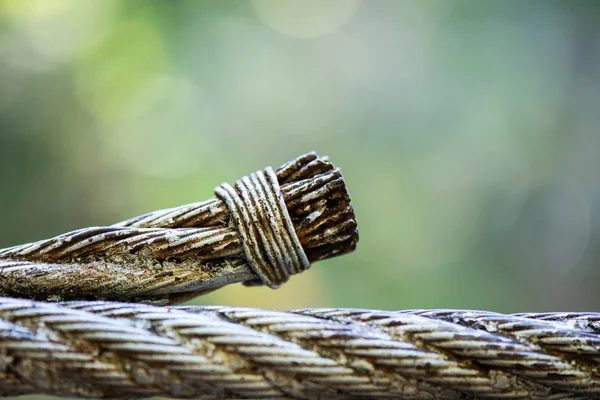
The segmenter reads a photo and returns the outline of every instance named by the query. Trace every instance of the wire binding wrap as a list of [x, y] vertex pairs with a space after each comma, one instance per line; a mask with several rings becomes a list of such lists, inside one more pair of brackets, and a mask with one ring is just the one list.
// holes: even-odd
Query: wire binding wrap
[[265, 285], [275, 289], [288, 280], [291, 275], [302, 272], [310, 267], [309, 262], [296, 234], [275, 174], [271, 168], [267, 168], [240, 179], [236, 183], [237, 192], [231, 185], [224, 183], [215, 189], [215, 193], [227, 206], [241, 238], [247, 262]]
[[[308, 268], [310, 263], [354, 250], [358, 237], [354, 213], [342, 175], [328, 160], [313, 153], [308, 153], [263, 176], [257, 174], [239, 181], [237, 187], [244, 187], [251, 203], [255, 205], [247, 236], [241, 235], [225, 202], [219, 198], [153, 212], [109, 226], [86, 228], [66, 233], [53, 238], [0, 250], [0, 295], [50, 301], [93, 299], [152, 302], [158, 304], [173, 304], [236, 282], [254, 285], [264, 283], [272, 287], [280, 285], [292, 274]], [[269, 263], [249, 257], [248, 246], [264, 239], [273, 246], [273, 251], [264, 253]], [[273, 264], [273, 270], [264, 270]], [[263, 243], [259, 249], [266, 249]]]
[[91, 398], [143, 398], [153, 396], [214, 399], [221, 398], [366, 399], [389, 398], [421, 400], [442, 399], [530, 399], [573, 400], [600, 398], [599, 358], [600, 314], [530, 314], [526, 316], [456, 310], [387, 311], [346, 309], [315, 309], [291, 311], [275, 311], [238, 307], [158, 307], [149, 305], [91, 301], [80, 301], [58, 304], [0, 297], [0, 395], [45, 394]]

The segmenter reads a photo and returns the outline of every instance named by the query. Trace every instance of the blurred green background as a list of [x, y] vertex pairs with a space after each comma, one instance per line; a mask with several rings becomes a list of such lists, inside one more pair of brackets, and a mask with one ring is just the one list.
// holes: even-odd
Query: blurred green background
[[193, 301], [197, 304], [222, 304], [282, 308], [329, 306], [381, 308], [470, 308], [503, 311], [600, 310], [600, 132], [600, 4], [596, 1], [542, 1], [258, 0], [254, 1], [146, 0], [0, 0], [0, 247], [42, 239], [79, 227], [110, 224], [138, 214], [210, 198], [214, 186], [268, 165], [277, 166], [311, 149], [330, 156], [344, 173], [356, 211], [361, 237], [356, 253], [319, 263], [278, 290], [232, 286]]

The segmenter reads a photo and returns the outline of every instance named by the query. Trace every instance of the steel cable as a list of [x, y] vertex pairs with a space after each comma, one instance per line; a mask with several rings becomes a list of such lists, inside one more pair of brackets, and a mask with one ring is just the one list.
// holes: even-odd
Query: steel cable
[[355, 248], [358, 237], [353, 209], [340, 171], [327, 160], [313, 153], [308, 153], [282, 166], [276, 172], [269, 168], [241, 179], [234, 189], [225, 183], [216, 189], [217, 198], [142, 215], [110, 226], [86, 228], [66, 233], [53, 238], [0, 250], [0, 295], [50, 301], [77, 299], [94, 299], [153, 302], [157, 304], [176, 303], [231, 283], [243, 282], [247, 285], [279, 286], [291, 276], [308, 268], [312, 262], [351, 251]]
[[463, 310], [419, 310], [391, 311], [348, 309], [318, 309], [275, 311], [236, 307], [159, 307], [149, 304], [96, 301], [109, 300], [172, 304], [235, 282], [276, 287], [319, 260], [354, 250], [358, 237], [354, 214], [341, 172], [325, 159], [311, 152], [273, 171], [269, 168], [243, 178], [233, 186], [223, 184], [215, 190], [217, 197], [206, 201], [150, 213], [109, 226], [85, 228], [50, 239], [0, 250], [0, 297], [0, 320], [0, 395], [44, 394], [90, 398], [142, 398], [154, 396], [215, 399], [224, 398], [371, 399], [378, 398], [419, 399], [575, 399], [600, 398], [600, 313], [503, 314]]
[[185, 398], [287, 398], [310, 399], [348, 398], [455, 399], [579, 399], [600, 397], [600, 377], [598, 373], [600, 318], [598, 314], [573, 315], [547, 314], [510, 315], [454, 310], [388, 312], [379, 310], [319, 309], [276, 311], [236, 307], [159, 307], [151, 305], [94, 301], [48, 303], [0, 297], [0, 395], [37, 393], [90, 398], [122, 398], [158, 396]]

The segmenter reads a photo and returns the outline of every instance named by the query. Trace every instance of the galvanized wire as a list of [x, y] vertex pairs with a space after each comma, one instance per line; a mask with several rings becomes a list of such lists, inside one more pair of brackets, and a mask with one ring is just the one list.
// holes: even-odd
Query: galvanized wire
[[216, 189], [218, 197], [205, 201], [153, 212], [109, 226], [86, 228], [66, 233], [53, 238], [0, 250], [0, 295], [48, 301], [95, 299], [154, 302], [158, 304], [175, 303], [218, 288], [230, 283], [243, 282], [248, 285], [266, 284], [271, 287], [278, 287], [292, 275], [308, 268], [311, 262], [352, 251], [358, 239], [353, 209], [340, 171], [327, 160], [313, 153], [308, 153], [282, 166], [276, 171], [259, 172], [237, 182], [236, 190], [225, 184]]
[[600, 397], [600, 376], [597, 369], [600, 356], [600, 315], [541, 314], [513, 315], [467, 311], [443, 310], [393, 312], [349, 309], [314, 309], [291, 311], [278, 311], [233, 307], [160, 307], [148, 305], [94, 301], [83, 301], [58, 304], [0, 297], [0, 396], [35, 393], [92, 398], [139, 398], [153, 396], [188, 398], [286, 398], [309, 399], [349, 398], [450, 399], [579, 399]]

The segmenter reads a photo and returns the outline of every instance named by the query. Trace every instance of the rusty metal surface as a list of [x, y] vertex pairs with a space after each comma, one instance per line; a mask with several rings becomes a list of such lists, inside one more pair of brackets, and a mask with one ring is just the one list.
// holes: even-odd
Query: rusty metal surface
[[456, 310], [431, 310], [388, 312], [378, 310], [314, 309], [283, 312], [239, 307], [159, 307], [151, 305], [94, 301], [81, 301], [59, 304], [0, 297], [0, 395], [48, 394], [89, 398], [141, 398], [155, 396], [186, 398], [286, 398], [309, 399], [351, 398], [446, 399], [583, 399], [600, 397], [600, 377], [598, 373], [600, 315], [529, 314], [524, 316]]
[[159, 304], [172, 303], [216, 289], [230, 283], [243, 282], [249, 285], [264, 284], [273, 287], [281, 285], [293, 274], [303, 271], [313, 262], [351, 251], [355, 248], [358, 236], [353, 209], [340, 171], [326, 159], [309, 152], [273, 171], [267, 167], [266, 179], [262, 171], [241, 179], [234, 189], [224, 184], [216, 189], [217, 197], [205, 201], [150, 213], [106, 227], [85, 228], [45, 240], [0, 250], [0, 295], [50, 301], [81, 299], [102, 299], [126, 301], [147, 301]]

